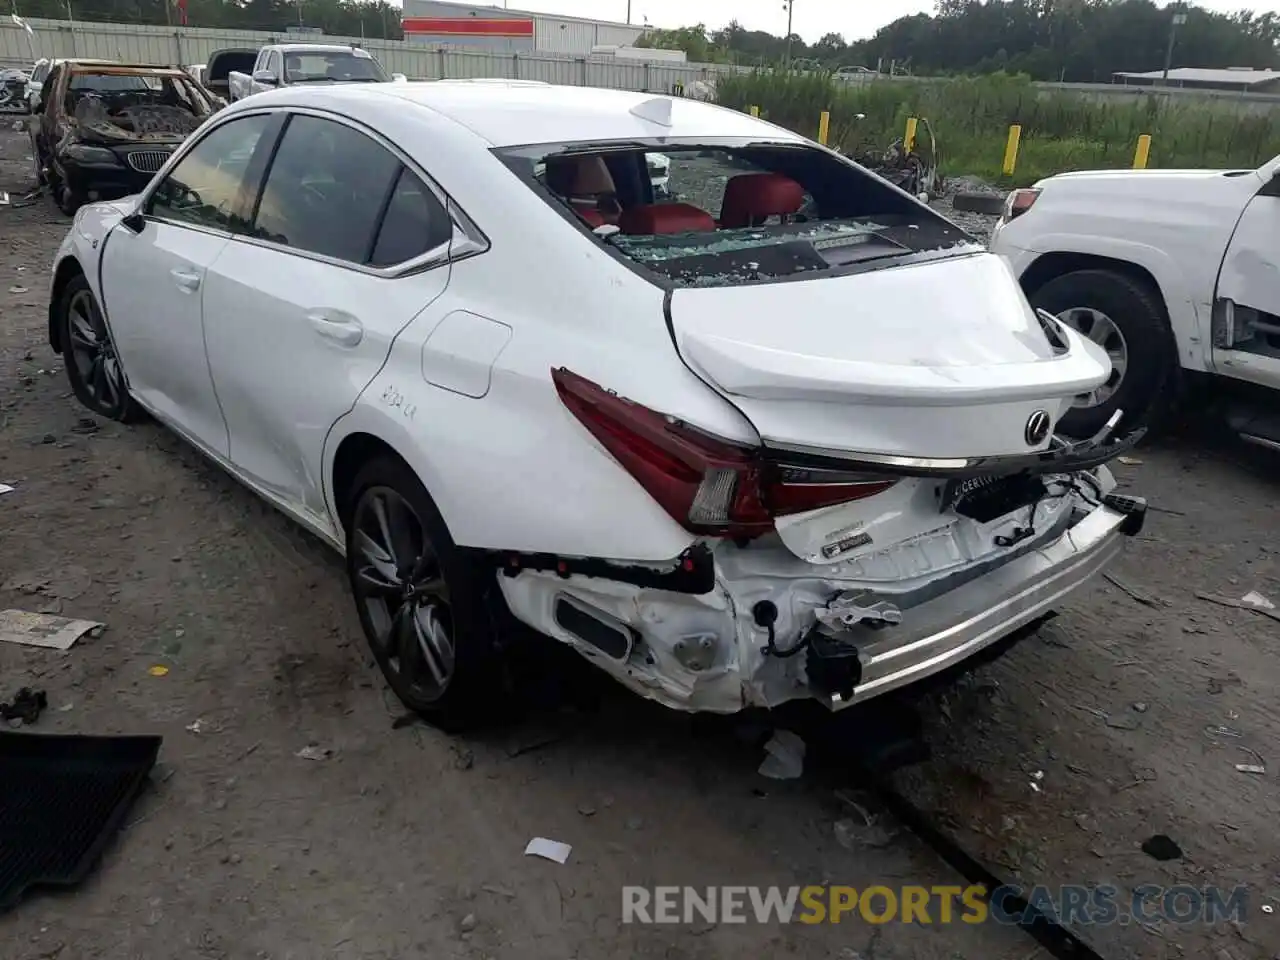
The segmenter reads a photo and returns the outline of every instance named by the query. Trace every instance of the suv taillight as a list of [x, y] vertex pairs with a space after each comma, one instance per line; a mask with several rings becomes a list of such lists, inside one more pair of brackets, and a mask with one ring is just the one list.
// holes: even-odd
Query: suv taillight
[[641, 485], [684, 529], [703, 535], [750, 539], [774, 529], [774, 518], [873, 496], [891, 487], [897, 479], [874, 475], [778, 463], [765, 459], [760, 448], [743, 446], [706, 434], [675, 419], [621, 397], [564, 368], [552, 369], [552, 378], [562, 402]]
[[1003, 218], [1006, 223], [1030, 210], [1039, 196], [1041, 191], [1035, 188], [1022, 188], [1012, 191], [1007, 198]]

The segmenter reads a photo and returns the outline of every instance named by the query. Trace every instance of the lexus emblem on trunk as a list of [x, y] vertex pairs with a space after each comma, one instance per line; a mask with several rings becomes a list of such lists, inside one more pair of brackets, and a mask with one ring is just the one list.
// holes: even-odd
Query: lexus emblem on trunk
[[1036, 410], [1029, 418], [1024, 429], [1024, 439], [1029, 446], [1037, 446], [1047, 438], [1052, 426], [1049, 414], [1042, 410]]

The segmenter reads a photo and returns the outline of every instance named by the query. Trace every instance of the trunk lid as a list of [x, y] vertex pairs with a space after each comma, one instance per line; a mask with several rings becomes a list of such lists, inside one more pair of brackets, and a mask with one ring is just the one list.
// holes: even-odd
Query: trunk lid
[[994, 254], [981, 253], [889, 267], [850, 275], [752, 285], [673, 289], [669, 317], [676, 346], [687, 363], [744, 413], [769, 447], [827, 453], [934, 461], [1024, 455], [1048, 449], [1056, 422], [1075, 396], [1103, 382], [1110, 371], [1106, 352], [1059, 325], [1053, 327], [1058, 344], [1052, 343], [1005, 262]]

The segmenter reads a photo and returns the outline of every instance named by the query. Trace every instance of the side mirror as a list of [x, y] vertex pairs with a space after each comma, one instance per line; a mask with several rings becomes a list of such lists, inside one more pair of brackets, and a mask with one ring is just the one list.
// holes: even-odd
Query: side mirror
[[255, 70], [252, 76], [253, 81], [261, 84], [274, 86], [278, 84], [278, 79], [274, 72], [268, 69]]
[[393, 73], [391, 76], [391, 80], [394, 82], [407, 82], [407, 76], [402, 73]]

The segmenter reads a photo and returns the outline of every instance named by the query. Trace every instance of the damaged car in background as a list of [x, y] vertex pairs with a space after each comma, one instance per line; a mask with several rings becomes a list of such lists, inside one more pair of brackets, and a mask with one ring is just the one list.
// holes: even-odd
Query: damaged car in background
[[40, 113], [31, 123], [32, 149], [39, 183], [48, 187], [63, 213], [72, 214], [86, 201], [115, 198], [141, 190], [175, 150], [216, 108], [213, 97], [186, 72], [180, 69], [68, 60], [55, 64], [43, 88], [46, 94]]
[[[501, 708], [520, 676], [505, 667], [518, 621], [578, 652], [632, 690], [676, 710], [726, 713], [807, 698], [836, 709], [930, 676], [1030, 631], [1108, 565], [1144, 523], [1145, 501], [1119, 494], [1105, 463], [1138, 441], [1107, 426], [1088, 438], [1067, 442], [1055, 428], [1074, 397], [1107, 380], [1106, 352], [1028, 303], [1005, 262], [911, 195], [808, 140], [745, 114], [686, 99], [581, 87], [446, 82], [302, 86], [259, 94], [223, 109], [136, 198], [85, 207], [58, 252], [51, 289], [50, 338], [81, 404], [118, 421], [148, 411], [342, 554], [365, 638], [390, 685], [407, 706], [452, 729]], [[716, 158], [733, 172], [695, 205], [654, 190], [655, 153], [675, 172]]]

